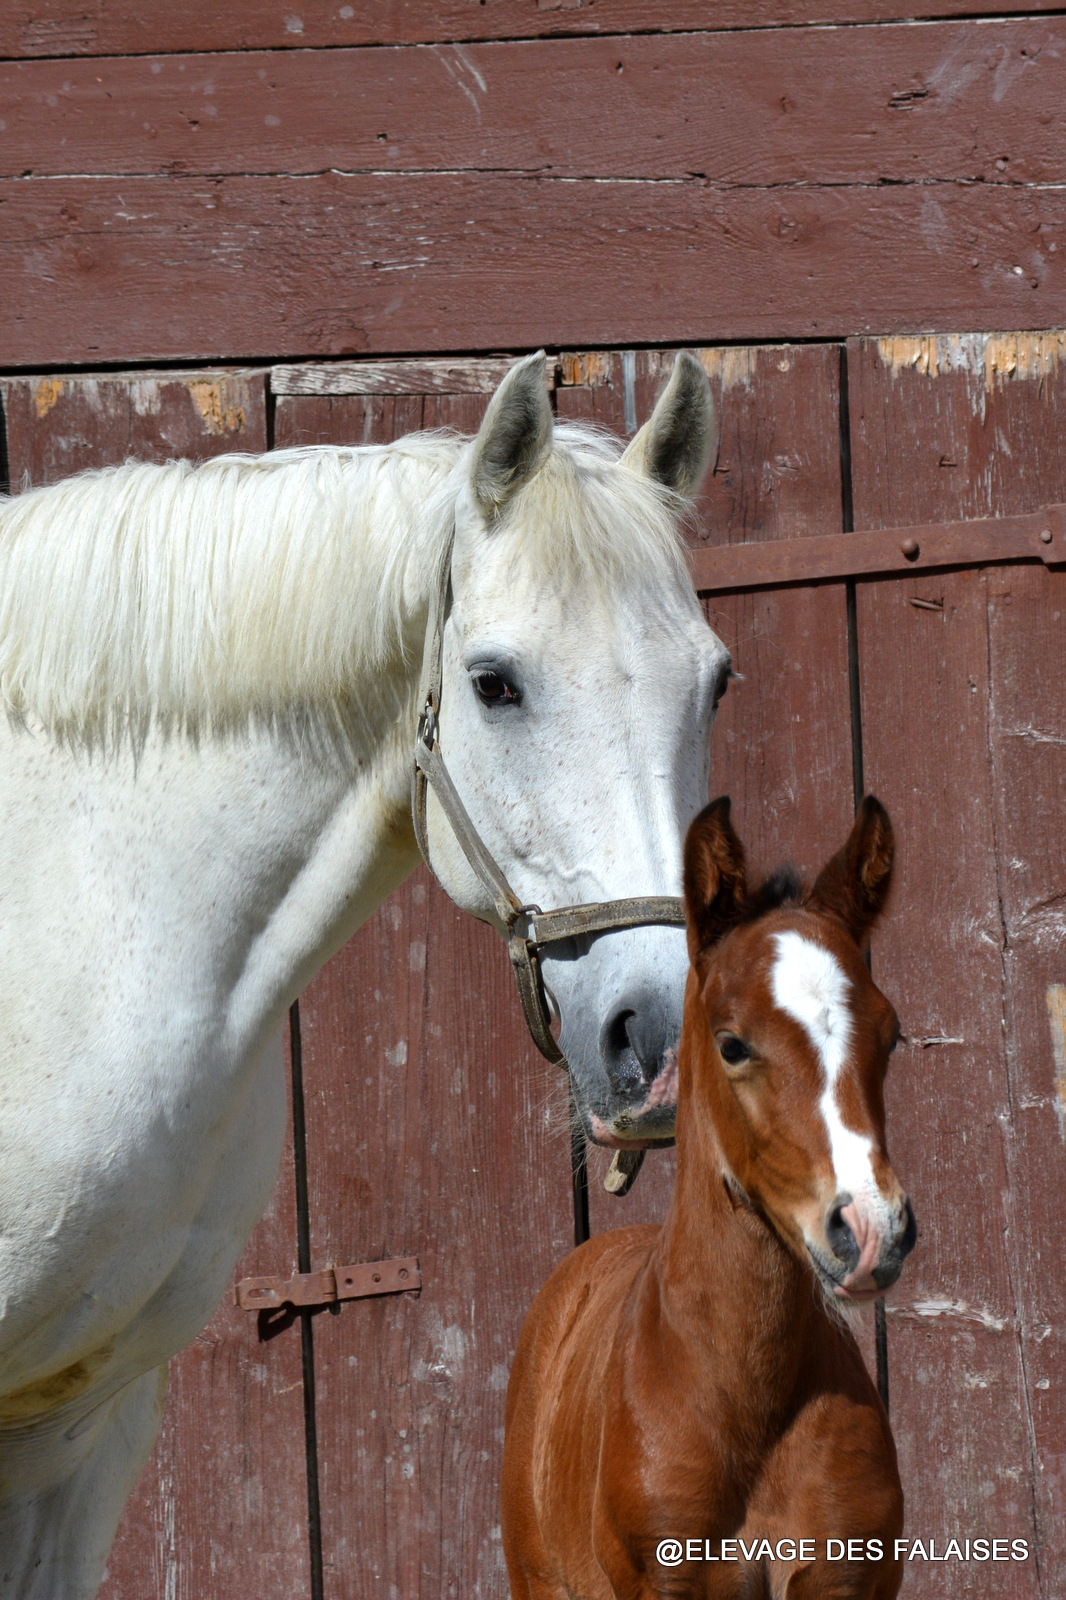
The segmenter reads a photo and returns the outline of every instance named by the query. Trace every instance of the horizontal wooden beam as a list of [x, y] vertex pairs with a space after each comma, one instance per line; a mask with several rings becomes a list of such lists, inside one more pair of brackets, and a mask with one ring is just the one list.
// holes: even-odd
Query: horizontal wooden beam
[[961, 327], [1048, 328], [1059, 324], [1066, 299], [1066, 188], [1015, 190], [986, 185], [719, 191], [700, 183], [564, 182], [468, 176], [329, 176], [307, 178], [11, 180], [0, 185], [0, 367], [86, 366], [115, 361], [276, 359], [592, 345], [711, 343]]
[[[456, 394], [492, 393], [514, 362], [513, 356], [483, 358], [405, 359], [386, 362], [350, 362], [285, 364], [274, 366], [270, 372], [270, 391], [277, 396], [342, 396]], [[547, 359], [549, 378], [554, 369], [554, 357]]]
[[335, 47], [371, 44], [409, 44], [557, 35], [770, 28], [792, 24], [871, 23], [906, 18], [909, 12], [922, 18], [1033, 13], [1058, 10], [1056, 0], [927, 0], [916, 8], [902, 0], [760, 0], [757, 6], [750, 0], [372, 0], [354, 0], [349, 6], [297, 0], [237, 0], [224, 7], [156, 0], [118, 6], [110, 0], [5, 0], [0, 10], [0, 59]]
[[1004, 184], [1066, 182], [1066, 17], [1023, 21], [634, 37], [536, 40], [419, 50], [392, 48], [0, 63], [0, 178], [76, 174], [203, 175], [448, 172], [705, 181], [720, 186], [830, 185], [958, 181]]
[[692, 552], [690, 561], [695, 587], [701, 594], [904, 573], [928, 569], [1038, 560], [1051, 567], [1066, 564], [1066, 505], [1055, 505], [1024, 515], [879, 530], [834, 533], [729, 546], [701, 547]]

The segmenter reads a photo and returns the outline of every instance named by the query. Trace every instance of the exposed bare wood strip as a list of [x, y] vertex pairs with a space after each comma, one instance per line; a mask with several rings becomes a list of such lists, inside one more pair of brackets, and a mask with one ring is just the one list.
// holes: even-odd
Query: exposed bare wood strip
[[[275, 365], [270, 374], [271, 391], [278, 396], [315, 395], [447, 395], [492, 393], [511, 364], [513, 358], [502, 356], [482, 358], [451, 358], [436, 360], [398, 360], [387, 362], [339, 362], [327, 364]], [[555, 366], [551, 357], [548, 370]]]

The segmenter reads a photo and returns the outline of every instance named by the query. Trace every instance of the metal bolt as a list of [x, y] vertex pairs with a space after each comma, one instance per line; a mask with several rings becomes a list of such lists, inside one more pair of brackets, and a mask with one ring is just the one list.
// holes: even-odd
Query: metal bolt
[[1050, 544], [1053, 539], [1053, 531], [1049, 528], [1044, 528], [1040, 534], [1040, 540], [1046, 544]]
[[376, 1272], [372, 1274], [372, 1278], [373, 1282], [378, 1283], [381, 1281], [381, 1274]]
[[911, 537], [901, 542], [900, 548], [901, 552], [908, 561], [914, 561], [918, 556], [920, 551], [920, 547], [917, 541]]
[[404, 1268], [400, 1268], [398, 1276], [402, 1279], [406, 1279], [408, 1276], [408, 1269]]

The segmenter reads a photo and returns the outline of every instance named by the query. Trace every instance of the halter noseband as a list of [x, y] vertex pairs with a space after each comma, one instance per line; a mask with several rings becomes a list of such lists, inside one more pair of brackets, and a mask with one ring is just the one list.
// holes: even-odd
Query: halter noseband
[[429, 610], [418, 701], [420, 712], [414, 750], [412, 809], [414, 828], [419, 848], [431, 872], [426, 815], [428, 790], [430, 786], [471, 868], [491, 898], [496, 914], [507, 930], [508, 952], [514, 969], [524, 1015], [534, 1043], [549, 1061], [566, 1069], [566, 1061], [552, 1034], [538, 955], [543, 946], [582, 935], [655, 924], [685, 926], [684, 901], [672, 896], [647, 896], [569, 906], [547, 911], [520, 902], [473, 824], [447, 770], [437, 741], [443, 666], [443, 637], [448, 608], [452, 555], [455, 533], [454, 527], [442, 554]]

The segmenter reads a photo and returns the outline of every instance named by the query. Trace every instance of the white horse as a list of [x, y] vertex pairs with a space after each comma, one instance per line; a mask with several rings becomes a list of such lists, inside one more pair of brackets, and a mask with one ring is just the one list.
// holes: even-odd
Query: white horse
[[[441, 746], [467, 810], [520, 896], [541, 906], [679, 891], [683, 827], [707, 794], [708, 735], [729, 657], [704, 622], [688, 578], [675, 520], [708, 460], [713, 424], [707, 380], [695, 359], [682, 356], [652, 418], [624, 453], [587, 429], [553, 425], [540, 356], [516, 365], [499, 388], [475, 440], [423, 434], [380, 448], [308, 450], [92, 472], [0, 505], [0, 952], [0, 1595], [27, 1600], [83, 1600], [96, 1592], [119, 1515], [156, 1435], [169, 1358], [205, 1325], [272, 1190], [286, 1118], [279, 1024], [300, 988], [418, 862], [409, 808], [417, 681], [433, 577], [453, 528], [452, 605], [444, 636]], [[644, 926], [555, 946], [543, 966], [586, 1131], [602, 1142], [669, 1134], [686, 951], [681, 929]], [[428, 831], [433, 868], [458, 904], [491, 919], [493, 911], [431, 796]]]

